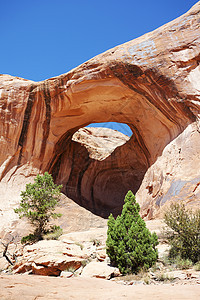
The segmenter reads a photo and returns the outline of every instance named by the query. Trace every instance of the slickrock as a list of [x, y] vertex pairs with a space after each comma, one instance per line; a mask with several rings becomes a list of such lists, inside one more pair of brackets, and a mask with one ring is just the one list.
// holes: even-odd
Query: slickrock
[[[31, 245], [19, 246], [16, 251], [12, 251], [12, 243], [8, 250], [10, 254], [14, 253], [17, 259], [14, 263], [13, 270], [14, 274], [22, 274], [26, 273], [47, 276], [59, 276], [67, 278], [71, 277], [71, 273], [76, 276], [81, 274], [87, 266], [87, 270], [83, 272], [87, 275], [89, 270], [91, 277], [92, 275], [93, 266], [88, 268], [88, 264], [92, 263], [92, 265], [96, 266], [100, 263], [99, 273], [97, 275], [97, 271], [94, 267], [94, 276], [98, 276], [106, 279], [110, 278], [111, 274], [117, 274], [120, 272], [115, 268], [111, 268], [108, 264], [108, 258], [106, 255], [106, 249], [105, 245], [106, 237], [106, 228], [101, 229], [97, 229], [81, 232], [74, 232], [62, 235], [58, 240], [43, 240]], [[5, 257], [3, 262], [6, 262]], [[96, 239], [93, 239], [95, 235]]]
[[200, 208], [200, 133], [198, 132], [197, 125], [193, 123], [188, 126], [178, 137], [166, 146], [162, 154], [153, 165], [149, 168], [144, 177], [143, 181], [137, 194], [137, 199], [139, 200], [142, 207], [142, 212], [143, 216], [148, 216], [148, 218], [156, 217], [160, 216], [162, 212], [171, 201], [182, 201], [190, 208]]
[[29, 276], [25, 275], [21, 276], [17, 275], [9, 276], [0, 276], [0, 298], [4, 300], [14, 300], [23, 298], [24, 300], [41, 299], [49, 300], [73, 299], [78, 299], [99, 300], [99, 298], [107, 300], [119, 300], [123, 299], [132, 300], [135, 296], [138, 300], [151, 299], [159, 299], [166, 300], [170, 299], [179, 300], [186, 300], [191, 299], [198, 300], [200, 295], [200, 289], [199, 285], [178, 285], [172, 286], [171, 284], [161, 285], [135, 285], [129, 286], [118, 284], [112, 281], [103, 280], [95, 278], [62, 278], [35, 276]]
[[[1, 117], [0, 136], [0, 175], [2, 196], [1, 205], [2, 214], [19, 201], [19, 189], [38, 172], [48, 171], [52, 173], [56, 182], [63, 185], [63, 193], [84, 207], [96, 214], [106, 218], [111, 211], [115, 216], [121, 211], [124, 196], [130, 188], [135, 194], [139, 188], [138, 197], [144, 215], [148, 218], [152, 218], [160, 214], [160, 208], [171, 199], [184, 199], [192, 205], [197, 202], [200, 178], [199, 170], [200, 160], [199, 154], [200, 74], [200, 1], [184, 15], [150, 33], [103, 53], [65, 74], [38, 83], [7, 75], [0, 75], [0, 113]], [[72, 136], [81, 128], [91, 123], [110, 121], [125, 123], [129, 125], [133, 133], [132, 137], [124, 144], [118, 147], [109, 155], [103, 159], [102, 154], [97, 153], [97, 158], [90, 153], [95, 142], [90, 146], [83, 147], [81, 139], [74, 141]], [[103, 134], [102, 143], [107, 150], [109, 138]], [[91, 138], [89, 130], [84, 129], [81, 136], [85, 140], [86, 133]], [[15, 216], [9, 214], [9, 218], [4, 218], [5, 224]]]
[[88, 256], [85, 252], [80, 250], [80, 247], [72, 243], [68, 244], [65, 242], [53, 240], [49, 241], [44, 240], [29, 246], [25, 246], [22, 253], [20, 252], [19, 257], [17, 252], [16, 255], [18, 260], [13, 269], [14, 273], [19, 274], [27, 272], [33, 274], [47, 276], [59, 276], [62, 271], [69, 270], [75, 271], [82, 266], [82, 262], [84, 258], [88, 258]]

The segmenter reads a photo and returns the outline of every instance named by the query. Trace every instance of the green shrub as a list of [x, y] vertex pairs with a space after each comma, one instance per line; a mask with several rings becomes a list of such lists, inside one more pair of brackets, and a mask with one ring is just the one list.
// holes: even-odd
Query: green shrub
[[189, 259], [181, 258], [180, 256], [172, 257], [166, 256], [163, 260], [162, 258], [162, 263], [166, 266], [167, 266], [174, 270], [175, 269], [179, 269], [183, 270], [184, 269], [188, 269], [192, 267], [193, 266], [193, 262]]
[[200, 271], [200, 261], [198, 262], [194, 265], [194, 269], [197, 271]]
[[39, 175], [33, 180], [36, 182], [32, 184], [30, 183], [26, 185], [26, 190], [21, 192], [21, 197], [22, 199], [20, 203], [19, 207], [14, 210], [19, 216], [21, 218], [26, 217], [31, 224], [35, 227], [35, 231], [32, 237], [30, 235], [24, 238], [26, 239], [30, 239], [34, 236], [38, 240], [42, 240], [43, 236], [47, 231], [47, 225], [51, 218], [57, 218], [62, 215], [54, 213], [55, 207], [58, 203], [61, 194], [61, 190], [62, 186], [58, 186], [54, 184], [52, 176], [46, 172], [43, 176]]
[[166, 236], [169, 242], [171, 247], [169, 253], [169, 257], [174, 258], [179, 256], [183, 259], [190, 259], [194, 263], [200, 260], [200, 210], [195, 211], [187, 210], [183, 204], [172, 204], [169, 209], [165, 213], [164, 218], [164, 222], [167, 224], [171, 231], [166, 231]]
[[158, 257], [158, 253], [156, 248], [155, 248], [158, 243], [157, 235], [155, 233], [151, 234], [149, 230], [147, 229], [144, 221], [139, 214], [140, 208], [138, 203], [136, 203], [135, 197], [130, 190], [125, 197], [125, 203], [121, 215], [116, 218], [116, 221], [112, 215], [109, 216], [108, 223], [107, 239], [106, 244], [107, 248], [106, 251], [112, 265], [117, 266], [122, 274], [126, 274], [137, 273], [143, 268], [149, 269], [156, 261]]
[[37, 240], [38, 242], [38, 239], [36, 235], [34, 234], [30, 234], [26, 236], [21, 239], [21, 243], [24, 244], [31, 244], [36, 242]]
[[171, 282], [175, 279], [173, 275], [170, 275], [167, 273], [160, 272], [156, 277], [157, 282], [158, 281], [165, 282]]
[[176, 257], [173, 261], [172, 259], [171, 263], [175, 264], [176, 268], [183, 270], [184, 269], [188, 269], [192, 267], [193, 265], [193, 264], [191, 260], [187, 258], [187, 259], [182, 258], [180, 256]]
[[46, 232], [43, 236], [43, 239], [48, 240], [56, 240], [61, 236], [63, 231], [61, 227], [59, 226], [54, 225], [50, 227], [52, 228]]
[[[42, 236], [42, 239], [47, 240], [57, 240], [62, 234], [62, 228], [59, 226], [53, 225], [55, 226], [51, 226], [51, 229], [46, 231]], [[21, 243], [24, 244], [32, 244], [38, 241], [38, 236], [35, 234], [29, 234], [21, 239]]]

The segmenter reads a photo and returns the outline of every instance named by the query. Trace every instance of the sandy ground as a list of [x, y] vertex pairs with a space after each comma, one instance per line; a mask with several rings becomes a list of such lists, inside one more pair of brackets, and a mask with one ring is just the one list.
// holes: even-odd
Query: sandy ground
[[68, 278], [61, 278], [30, 275], [0, 275], [0, 300], [17, 300], [21, 299], [25, 300], [60, 299], [78, 299], [95, 300], [100, 299], [104, 300], [135, 299], [139, 300], [142, 299], [150, 299], [154, 300], [158, 299], [167, 300], [187, 300], [185, 299], [200, 300], [200, 285], [177, 285], [167, 284], [150, 286], [141, 284], [137, 285], [127, 286], [115, 282], [102, 279]]

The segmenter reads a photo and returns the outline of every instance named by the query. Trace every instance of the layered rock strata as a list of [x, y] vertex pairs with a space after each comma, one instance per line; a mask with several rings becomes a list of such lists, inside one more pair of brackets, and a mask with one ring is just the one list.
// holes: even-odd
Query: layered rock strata
[[[38, 172], [48, 171], [52, 173], [56, 182], [63, 184], [63, 192], [78, 203], [95, 213], [105, 217], [112, 211], [115, 215], [120, 212], [124, 196], [128, 189], [137, 192], [147, 171], [162, 154], [165, 147], [187, 129], [190, 124], [196, 125], [196, 136], [199, 132], [198, 125], [200, 106], [200, 44], [200, 1], [189, 12], [175, 20], [141, 37], [112, 49], [96, 57], [67, 73], [38, 83], [6, 75], [0, 75], [0, 112], [1, 118], [0, 137], [0, 174], [1, 184], [14, 185], [18, 180], [19, 176], [31, 176]], [[121, 122], [129, 125], [133, 133], [131, 139], [121, 146], [116, 148], [112, 154], [103, 160], [99, 161], [91, 158], [86, 148], [76, 141], [72, 141], [73, 134], [79, 129], [91, 123], [111, 121]], [[148, 203], [155, 203], [157, 211], [163, 203], [153, 196], [150, 189]], [[199, 177], [199, 156], [195, 154], [197, 158], [195, 177]], [[162, 185], [164, 180], [158, 174], [156, 181]], [[148, 217], [148, 207], [144, 204], [146, 211]], [[195, 141], [199, 145], [199, 137]], [[187, 141], [191, 142], [189, 134]], [[151, 185], [148, 181], [146, 187]], [[139, 201], [143, 203], [139, 195]]]

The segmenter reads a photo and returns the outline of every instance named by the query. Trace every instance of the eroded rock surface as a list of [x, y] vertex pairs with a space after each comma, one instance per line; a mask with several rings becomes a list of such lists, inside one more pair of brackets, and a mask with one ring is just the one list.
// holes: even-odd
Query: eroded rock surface
[[70, 270], [74, 272], [82, 266], [82, 262], [84, 258], [88, 258], [87, 254], [81, 250], [79, 246], [72, 243], [70, 243], [53, 240], [54, 241], [41, 241], [35, 244], [28, 246], [26, 246], [18, 251], [16, 254], [18, 258], [18, 262], [14, 265], [13, 272], [17, 274], [24, 273], [28, 272], [29, 273], [37, 275], [50, 276], [60, 276], [61, 272], [66, 270]]
[[160, 216], [162, 210], [165, 210], [166, 206], [170, 204], [170, 201], [182, 201], [190, 208], [200, 208], [200, 135], [197, 124], [193, 123], [186, 128], [178, 137], [166, 146], [162, 154], [152, 166], [148, 170], [146, 173], [141, 186], [137, 194], [137, 199], [139, 200], [142, 207], [142, 215], [151, 218]]
[[[59, 276], [69, 278], [73, 276], [94, 277], [109, 279], [113, 276], [120, 276], [119, 268], [115, 268], [108, 265], [108, 258], [106, 254], [106, 228], [96, 229], [88, 231], [78, 232], [74, 232], [67, 234], [61, 236], [59, 240], [43, 240], [31, 245], [27, 245], [23, 246], [18, 243], [9, 245], [9, 257], [13, 264], [12, 269], [12, 273], [17, 274], [31, 274], [47, 276]], [[0, 261], [0, 271], [9, 272], [8, 263], [4, 256]]]
[[[56, 182], [63, 185], [63, 192], [78, 203], [96, 214], [107, 217], [111, 211], [116, 215], [120, 212], [127, 189], [137, 192], [147, 171], [154, 164], [155, 168], [158, 157], [165, 155], [164, 150], [167, 145], [181, 135], [184, 140], [185, 134], [189, 144], [194, 143], [192, 155], [197, 159], [196, 163], [188, 168], [195, 168], [197, 174], [192, 177], [198, 189], [199, 159], [197, 152], [199, 145], [199, 132], [198, 125], [200, 106], [200, 44], [200, 1], [189, 12], [175, 20], [141, 37], [112, 49], [96, 57], [67, 73], [38, 83], [7, 75], [0, 75], [0, 113], [1, 117], [0, 136], [1, 145], [0, 160], [0, 175], [2, 189], [18, 186], [39, 172], [48, 171], [52, 173]], [[110, 121], [120, 122], [128, 124], [133, 132], [131, 139], [121, 146], [116, 148], [111, 155], [100, 161], [90, 157], [88, 150], [76, 141], [72, 140], [73, 134], [79, 129], [93, 122], [107, 122]], [[161, 194], [167, 190], [166, 185], [174, 185], [174, 181], [165, 179], [158, 174], [162, 173], [158, 162], [158, 170], [154, 170], [155, 177], [146, 174], [143, 190], [138, 195], [138, 199], [144, 206], [144, 213], [152, 218], [154, 214], [147, 205], [155, 206], [156, 213], [165, 202]], [[188, 131], [192, 123], [197, 137], [194, 142]], [[146, 205], [140, 195], [149, 189], [148, 200]], [[188, 170], [180, 170], [177, 164], [176, 176], [180, 178], [182, 173], [187, 174]], [[5, 205], [8, 199], [4, 198]]]

